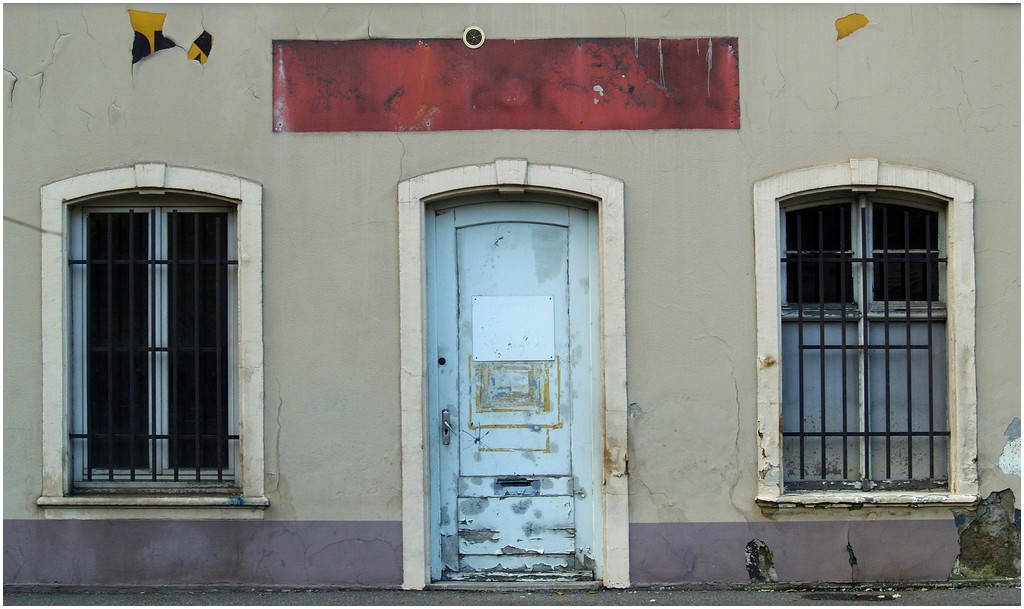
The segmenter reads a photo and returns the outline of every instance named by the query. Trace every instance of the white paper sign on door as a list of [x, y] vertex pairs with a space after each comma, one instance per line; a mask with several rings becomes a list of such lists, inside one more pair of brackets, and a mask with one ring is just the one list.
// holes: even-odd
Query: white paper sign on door
[[521, 361], [554, 360], [555, 354], [554, 327], [554, 305], [552, 296], [473, 296], [472, 301], [473, 345], [473, 361]]

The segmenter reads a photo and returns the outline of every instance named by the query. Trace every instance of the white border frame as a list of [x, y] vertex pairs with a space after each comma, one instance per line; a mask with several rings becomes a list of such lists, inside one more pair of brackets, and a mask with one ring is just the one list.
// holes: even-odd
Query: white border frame
[[[757, 503], [765, 507], [885, 504], [890, 505], [954, 505], [975, 503], [979, 498], [977, 462], [977, 405], [975, 352], [975, 267], [973, 222], [974, 186], [970, 182], [931, 170], [880, 163], [877, 159], [855, 158], [846, 163], [800, 169], [756, 182], [753, 189], [755, 256], [757, 342], [757, 429], [759, 441]], [[871, 192], [881, 189], [915, 192], [947, 200], [946, 221], [947, 284], [946, 295], [948, 405], [951, 431], [949, 476], [950, 488], [946, 491], [880, 491], [876, 492], [838, 491], [783, 493], [782, 450], [780, 422], [781, 388], [780, 358], [781, 348], [780, 285], [780, 202], [789, 197], [818, 190], [844, 188], [854, 192]]]
[[453, 168], [425, 174], [401, 182], [398, 189], [399, 225], [402, 481], [403, 589], [421, 589], [430, 583], [429, 469], [426, 454], [428, 443], [426, 425], [427, 392], [426, 347], [425, 202], [440, 195], [483, 190], [521, 192], [530, 189], [554, 190], [595, 200], [598, 206], [600, 273], [600, 304], [604, 432], [603, 505], [604, 567], [603, 585], [621, 589], [629, 586], [629, 537], [628, 480], [626, 468], [627, 420], [625, 325], [624, 188], [621, 180], [579, 169], [552, 165], [531, 164], [521, 159], [497, 159], [494, 163]]
[[[261, 518], [268, 502], [264, 495], [264, 404], [262, 284], [262, 185], [232, 175], [155, 163], [141, 163], [133, 166], [99, 171], [58, 181], [41, 187], [41, 293], [43, 402], [42, 407], [43, 474], [42, 493], [36, 504], [46, 509], [47, 518]], [[145, 196], [158, 196], [168, 192], [194, 194], [233, 202], [237, 205], [238, 311], [238, 411], [241, 440], [240, 497], [192, 496], [185, 494], [154, 496], [72, 496], [68, 433], [70, 423], [68, 302], [70, 290], [67, 268], [70, 214], [67, 206], [94, 198], [132, 192]]]

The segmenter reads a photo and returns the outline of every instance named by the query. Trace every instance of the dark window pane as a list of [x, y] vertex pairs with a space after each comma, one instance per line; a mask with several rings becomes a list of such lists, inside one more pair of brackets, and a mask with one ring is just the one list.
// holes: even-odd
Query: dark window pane
[[148, 468], [146, 433], [148, 426], [148, 397], [149, 391], [147, 357], [148, 278], [146, 260], [149, 221], [146, 213], [115, 212], [88, 214], [86, 251], [88, 262], [86, 307], [86, 339], [89, 346], [86, 358], [87, 422], [90, 435], [88, 455], [90, 468]]
[[852, 247], [850, 215], [850, 206], [846, 204], [837, 204], [790, 211], [786, 213], [786, 240], [785, 247], [786, 299], [789, 304], [805, 304], [853, 302], [854, 296], [852, 280]]
[[872, 212], [873, 252], [874, 279], [873, 284], [873, 298], [877, 301], [938, 301], [939, 285], [938, 212], [902, 206], [876, 204]]
[[221, 468], [227, 465], [228, 450], [227, 433], [227, 265], [226, 236], [227, 214], [174, 213], [171, 219], [169, 236], [172, 267], [170, 282], [171, 332], [174, 338], [171, 365], [170, 432], [172, 436], [171, 456], [173, 468]]

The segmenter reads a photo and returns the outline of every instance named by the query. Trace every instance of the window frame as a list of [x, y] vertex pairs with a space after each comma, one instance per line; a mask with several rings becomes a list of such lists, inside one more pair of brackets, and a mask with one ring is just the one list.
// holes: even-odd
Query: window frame
[[[212, 200], [201, 204], [190, 197], [186, 202], [163, 202], [160, 198], [133, 196], [131, 200], [104, 200], [95, 204], [89, 202], [70, 206], [70, 257], [82, 261], [87, 259], [87, 226], [90, 214], [128, 213], [145, 214], [156, 223], [146, 230], [156, 241], [147, 242], [148, 258], [165, 259], [170, 258], [170, 236], [166, 231], [173, 213], [225, 213], [226, 258], [232, 260], [224, 277], [226, 293], [224, 327], [226, 334], [226, 371], [237, 370], [237, 226], [235, 205]], [[165, 480], [168, 472], [173, 471], [170, 441], [159, 441], [159, 448], [146, 454], [156, 456], [155, 463], [135, 466], [134, 478], [129, 468], [113, 468], [114, 481], [109, 480], [110, 467], [94, 466], [94, 472], [87, 480], [84, 467], [89, 441], [72, 442], [71, 458], [73, 492], [80, 493], [125, 492], [129, 490], [163, 490], [180, 487], [212, 494], [230, 494], [238, 492], [238, 443], [227, 450], [227, 459], [220, 471], [228, 480], [216, 482], [209, 476], [217, 474], [215, 469], [202, 466], [203, 480], [196, 482], [194, 468], [181, 467], [178, 481]], [[71, 343], [70, 358], [72, 431], [86, 434], [89, 430], [86, 350], [88, 346], [86, 323], [89, 292], [87, 267], [81, 265], [78, 270], [70, 269], [71, 301]], [[171, 344], [169, 322], [169, 269], [155, 270], [147, 262], [147, 311], [142, 314], [147, 323], [146, 341], [154, 340], [165, 349]], [[158, 420], [150, 423], [149, 433], [169, 434], [173, 415], [168, 397], [170, 366], [165, 354], [154, 359], [146, 358], [150, 368], [149, 382], [155, 384], [147, 414], [155, 414]], [[238, 388], [236, 375], [227, 374], [223, 380], [226, 384], [226, 435], [237, 434]], [[153, 468], [160, 480], [152, 480]]]
[[[847, 284], [846, 302], [841, 302], [834, 292], [824, 299], [825, 311], [821, 312], [819, 296], [791, 299], [790, 273], [780, 271], [781, 326], [804, 337], [825, 331], [825, 325], [831, 325], [849, 338], [842, 343], [845, 356], [857, 360], [856, 372], [848, 372], [851, 362], [846, 361], [847, 390], [843, 390], [843, 411], [847, 422], [842, 425], [844, 448], [840, 451], [824, 450], [825, 455], [842, 455], [845, 468], [849, 457], [857, 461], [858, 478], [820, 478], [812, 474], [806, 478], [782, 480], [789, 492], [819, 491], [830, 488], [860, 490], [866, 482], [869, 489], [900, 488], [932, 490], [949, 487], [944, 464], [942, 477], [929, 480], [924, 478], [884, 480], [870, 476], [878, 454], [867, 446], [872, 439], [859, 437], [859, 448], [850, 453], [846, 442], [865, 431], [873, 413], [889, 412], [892, 405], [894, 416], [901, 413], [898, 402], [878, 401], [867, 402], [867, 393], [874, 393], [880, 380], [872, 374], [870, 390], [864, 386], [872, 355], [857, 345], [870, 344], [878, 346], [877, 339], [869, 339], [873, 328], [888, 326], [883, 335], [908, 331], [907, 323], [929, 323], [929, 335], [939, 326], [943, 337], [946, 331], [945, 278], [946, 263], [945, 230], [946, 201], [938, 199], [926, 199], [920, 194], [904, 199], [890, 191], [880, 194], [856, 193], [845, 189], [820, 192], [806, 197], [790, 197], [780, 203], [780, 250], [784, 255], [783, 270], [800, 258], [798, 252], [804, 252], [806, 263], [815, 264], [815, 244], [798, 248], [790, 232], [790, 214], [816, 210], [835, 210], [847, 219], [844, 255], [851, 257], [846, 272], [837, 276], [839, 283]], [[935, 297], [920, 301], [897, 297], [885, 299], [878, 294], [877, 278], [881, 272], [878, 263], [861, 263], [859, 259], [878, 260], [883, 250], [874, 246], [874, 236], [879, 227], [874, 215], [879, 208], [894, 206], [906, 210], [931, 212], [936, 217], [932, 227], [937, 237], [929, 251], [933, 254], [938, 271], [934, 277]], [[806, 435], [821, 441], [823, 450], [826, 439], [817, 435], [821, 428], [816, 405], [808, 411], [801, 406], [800, 412], [809, 413], [811, 429]], [[888, 432], [887, 425], [884, 441], [886, 459], [880, 459], [887, 469], [894, 463], [889, 458], [889, 440], [898, 441], [906, 437], [902, 431]], [[949, 432], [938, 429], [929, 436], [929, 463], [934, 464], [936, 454], [931, 440], [948, 436]], [[783, 399], [783, 444], [788, 434], [792, 439], [794, 431], [785, 429], [787, 401]], [[847, 435], [848, 409], [853, 411], [858, 423]], [[792, 345], [787, 349], [784, 328], [783, 333], [783, 363], [792, 355]], [[831, 375], [844, 367], [835, 368], [823, 363], [820, 373]], [[948, 446], [941, 449], [942, 462], [948, 462]], [[798, 443], [807, 442], [802, 424]], [[898, 353], [903, 350], [898, 337], [894, 348]], [[948, 416], [942, 414], [942, 427], [948, 427]], [[809, 381], [819, 379], [818, 373], [811, 371]], [[943, 358], [940, 363], [944, 380], [946, 366]], [[945, 391], [940, 406], [945, 414]], [[824, 459], [823, 451], [817, 451], [817, 459]], [[893, 246], [889, 251], [900, 252], [902, 248]], [[783, 445], [783, 458], [787, 459], [787, 448]], [[855, 329], [856, 338], [850, 337], [850, 329]], [[783, 398], [786, 394], [784, 368]], [[804, 450], [799, 450], [802, 465]], [[907, 409], [908, 423], [912, 413]], [[870, 460], [864, 458], [866, 452], [870, 454]], [[800, 344], [808, 346], [801, 337]], [[945, 339], [940, 342], [945, 350]], [[834, 252], [830, 245], [826, 251]], [[787, 404], [796, 407], [795, 401]]]
[[[855, 158], [846, 163], [800, 169], [755, 182], [753, 191], [756, 286], [758, 482], [756, 501], [762, 508], [845, 505], [970, 505], [979, 499], [976, 420], [977, 414], [975, 351], [975, 280], [973, 218], [974, 184], [936, 171], [881, 163], [876, 159]], [[784, 284], [781, 274], [783, 206], [789, 201], [828, 191], [842, 191], [852, 198], [861, 193], [916, 195], [946, 202], [944, 247], [947, 259], [945, 274], [947, 401], [950, 431], [949, 450], [949, 487], [939, 490], [856, 490], [784, 491], [781, 414], [782, 291]]]
[[[43, 386], [42, 423], [43, 446], [42, 491], [36, 505], [46, 509], [48, 518], [261, 518], [268, 501], [264, 495], [262, 265], [262, 188], [258, 183], [221, 173], [154, 163], [141, 163], [132, 166], [95, 172], [54, 182], [41, 188], [41, 262]], [[235, 381], [240, 445], [236, 487], [212, 494], [200, 487], [167, 487], [156, 492], [133, 493], [130, 486], [100, 495], [76, 494], [73, 487], [73, 463], [69, 436], [73, 421], [71, 382], [71, 280], [68, 261], [71, 248], [72, 207], [91, 200], [130, 192], [153, 201], [141, 201], [146, 206], [159, 206], [161, 194], [178, 193], [208, 198], [215, 207], [233, 206], [236, 226], [237, 296], [235, 303], [237, 375]]]

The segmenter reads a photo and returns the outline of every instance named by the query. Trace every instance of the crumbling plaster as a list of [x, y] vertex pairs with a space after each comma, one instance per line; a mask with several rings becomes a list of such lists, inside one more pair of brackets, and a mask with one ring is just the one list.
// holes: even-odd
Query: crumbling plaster
[[989, 494], [975, 507], [955, 511], [959, 540], [960, 552], [950, 574], [950, 579], [978, 579], [1019, 578], [1021, 550], [1020, 541], [1020, 510], [1014, 508], [1015, 494], [1011, 488]]

